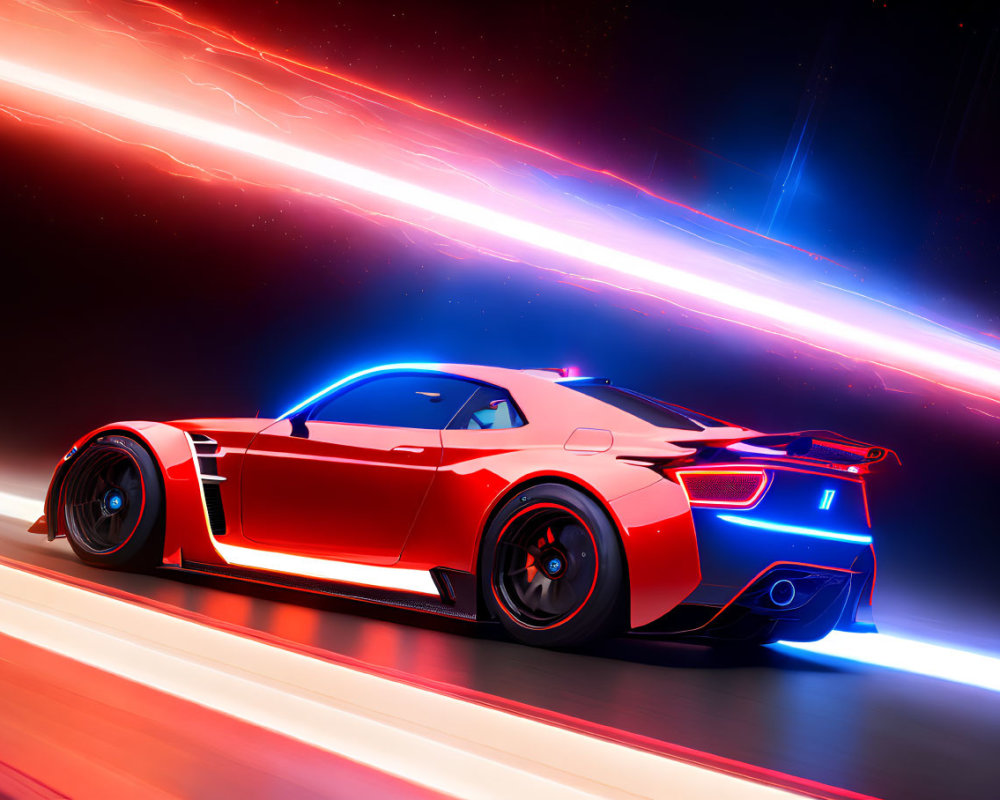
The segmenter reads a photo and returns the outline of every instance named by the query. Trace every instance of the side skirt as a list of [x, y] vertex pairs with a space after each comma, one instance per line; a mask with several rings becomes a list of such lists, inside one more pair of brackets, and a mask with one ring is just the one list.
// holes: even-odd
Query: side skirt
[[430, 571], [435, 584], [441, 594], [441, 598], [402, 591], [329, 581], [308, 577], [245, 567], [213, 565], [184, 560], [180, 566], [163, 565], [162, 569], [190, 572], [232, 578], [259, 584], [292, 589], [336, 597], [471, 621], [478, 619], [476, 578], [474, 574], [445, 568], [436, 568]]

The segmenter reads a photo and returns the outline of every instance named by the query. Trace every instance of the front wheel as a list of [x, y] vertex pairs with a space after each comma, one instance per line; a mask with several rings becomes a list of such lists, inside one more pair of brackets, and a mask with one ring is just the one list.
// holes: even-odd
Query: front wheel
[[521, 491], [500, 509], [485, 534], [480, 573], [485, 603], [513, 637], [526, 644], [551, 647], [575, 646], [616, 633], [623, 627], [624, 566], [617, 532], [611, 520], [597, 502], [579, 490], [560, 484], [540, 484]]
[[156, 464], [148, 451], [133, 439], [118, 435], [108, 435], [100, 438], [76, 456], [62, 485], [60, 511], [70, 545], [80, 560], [93, 566], [116, 569], [144, 569], [161, 563], [163, 541], [162, 488]]

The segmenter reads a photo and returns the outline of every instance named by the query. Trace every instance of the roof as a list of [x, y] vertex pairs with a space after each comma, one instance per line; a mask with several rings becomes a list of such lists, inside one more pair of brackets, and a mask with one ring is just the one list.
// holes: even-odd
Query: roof
[[381, 365], [365, 369], [346, 376], [307, 398], [281, 415], [278, 419], [287, 418], [330, 392], [368, 376], [384, 372], [403, 371], [423, 371], [442, 372], [502, 386], [507, 389], [513, 391], [526, 385], [536, 385], [540, 382], [552, 384], [562, 379], [564, 375], [554, 369], [516, 369], [478, 365], [419, 362], [409, 362]]

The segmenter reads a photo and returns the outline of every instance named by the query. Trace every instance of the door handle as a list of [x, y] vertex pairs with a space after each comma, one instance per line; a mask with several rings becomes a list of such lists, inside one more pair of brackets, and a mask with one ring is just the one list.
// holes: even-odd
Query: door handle
[[425, 451], [423, 447], [416, 446], [400, 445], [392, 449], [392, 452], [400, 452], [417, 453], [421, 453]]

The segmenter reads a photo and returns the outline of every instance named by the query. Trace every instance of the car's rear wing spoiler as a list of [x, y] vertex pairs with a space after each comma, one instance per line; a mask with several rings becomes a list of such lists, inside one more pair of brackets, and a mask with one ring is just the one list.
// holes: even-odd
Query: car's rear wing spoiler
[[853, 472], [869, 472], [875, 465], [893, 461], [897, 464], [901, 463], [897, 454], [889, 449], [872, 445], [826, 430], [820, 431], [804, 431], [756, 436], [729, 444], [726, 448], [733, 451], [759, 455], [764, 458], [773, 457], [789, 458], [837, 467], [848, 467]]

